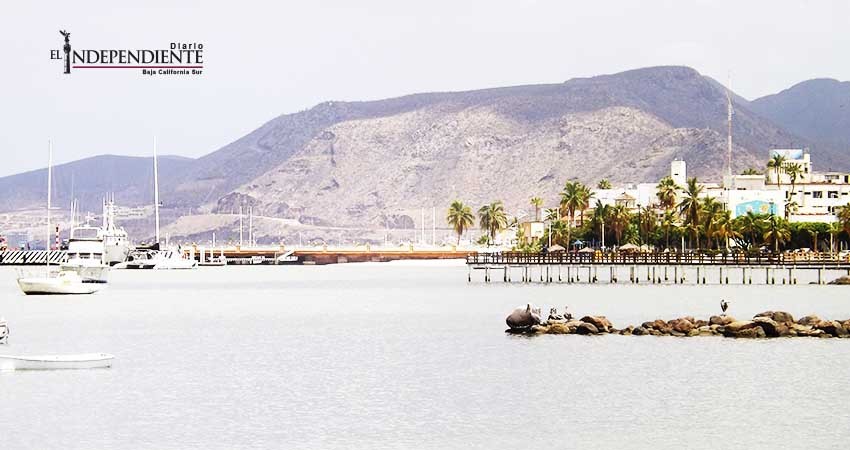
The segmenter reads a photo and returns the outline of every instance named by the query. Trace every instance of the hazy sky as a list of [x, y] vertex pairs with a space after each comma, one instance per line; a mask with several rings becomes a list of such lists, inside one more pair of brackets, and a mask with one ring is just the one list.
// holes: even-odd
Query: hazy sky
[[[63, 162], [99, 154], [149, 155], [153, 134], [158, 136], [160, 153], [201, 156], [231, 142], [279, 114], [306, 109], [322, 101], [376, 99], [426, 91], [462, 90], [532, 83], [548, 83], [654, 65], [688, 65], [724, 83], [731, 70], [734, 90], [749, 99], [779, 91], [797, 82], [819, 76], [850, 80], [850, 3], [846, 1], [573, 1], [496, 0], [476, 1], [347, 1], [203, 2], [149, 1], [129, 8], [113, 1], [5, 2], [0, 15], [0, 149], [3, 155], [0, 176], [45, 166], [48, 137], [54, 140], [55, 160]], [[61, 28], [71, 31], [74, 48], [166, 48], [170, 42], [203, 42], [206, 73], [200, 77], [145, 77], [137, 70], [91, 70], [62, 75], [60, 61], [50, 61], [50, 50], [62, 48]]]

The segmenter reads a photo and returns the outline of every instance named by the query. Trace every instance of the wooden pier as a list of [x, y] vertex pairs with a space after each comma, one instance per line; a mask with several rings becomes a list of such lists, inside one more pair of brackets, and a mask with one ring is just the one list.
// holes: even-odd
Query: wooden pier
[[493, 274], [500, 275], [504, 282], [511, 282], [518, 272], [521, 282], [539, 281], [545, 283], [558, 282], [577, 283], [584, 282], [592, 284], [600, 282], [617, 283], [682, 284], [691, 282], [697, 284], [728, 284], [732, 283], [753, 284], [753, 280], [767, 284], [797, 284], [797, 271], [815, 271], [817, 276], [817, 284], [827, 283], [825, 276], [827, 271], [843, 271], [850, 276], [850, 261], [828, 254], [754, 254], [736, 253], [711, 255], [692, 253], [665, 252], [647, 253], [567, 253], [535, 254], [514, 252], [469, 254], [466, 259], [468, 270], [468, 281], [472, 281], [474, 271], [484, 271], [484, 282], [493, 281]]
[[357, 262], [384, 262], [398, 260], [462, 259], [477, 253], [452, 247], [438, 248], [393, 247], [393, 248], [364, 246], [352, 247], [321, 247], [301, 248], [285, 246], [245, 247], [234, 246], [226, 247], [216, 247], [188, 246], [183, 248], [184, 255], [199, 260], [213, 256], [225, 255], [228, 264], [297, 264], [320, 265]]

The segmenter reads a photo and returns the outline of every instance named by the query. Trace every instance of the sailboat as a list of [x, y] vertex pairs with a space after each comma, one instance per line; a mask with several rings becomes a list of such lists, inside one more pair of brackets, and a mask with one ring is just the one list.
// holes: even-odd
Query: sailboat
[[17, 283], [25, 295], [78, 294], [90, 294], [96, 292], [102, 288], [104, 284], [82, 278], [75, 270], [61, 270], [55, 275], [51, 274], [49, 253], [51, 237], [50, 217], [52, 182], [52, 141], [49, 141], [48, 177], [47, 190], [47, 236], [46, 245], [48, 252], [45, 275], [41, 277], [21, 277], [17, 279]]
[[198, 264], [194, 259], [186, 258], [180, 250], [160, 249], [160, 220], [159, 207], [160, 205], [158, 183], [158, 168], [156, 138], [154, 138], [153, 156], [154, 192], [155, 230], [155, 241], [151, 249], [138, 249], [130, 254], [127, 261], [122, 267], [132, 269], [156, 269], [160, 270], [183, 269], [196, 269]]

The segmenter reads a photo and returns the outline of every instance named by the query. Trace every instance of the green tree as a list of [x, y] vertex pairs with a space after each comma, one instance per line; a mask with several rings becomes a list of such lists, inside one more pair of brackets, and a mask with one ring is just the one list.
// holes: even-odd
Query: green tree
[[763, 237], [766, 243], [774, 245], [774, 252], [779, 253], [779, 246], [790, 239], [790, 231], [786, 221], [780, 217], [772, 214], [767, 220], [766, 225], [767, 225]]
[[850, 203], [836, 208], [835, 213], [841, 228], [845, 233], [850, 234]]
[[535, 221], [539, 221], [540, 219], [540, 210], [543, 204], [543, 200], [539, 197], [535, 196], [530, 199], [530, 202], [533, 207], [534, 205], [535, 211]]
[[701, 223], [701, 218], [702, 206], [699, 198], [703, 191], [703, 187], [698, 185], [698, 181], [696, 177], [688, 179], [684, 194], [682, 201], [678, 205], [680, 213], [684, 219], [683, 222], [693, 238], [692, 242], [696, 243], [697, 248], [699, 248], [699, 231]]
[[611, 211], [609, 219], [609, 224], [615, 236], [618, 247], [619, 246], [624, 232], [631, 221], [631, 214], [624, 205], [615, 205]]
[[504, 204], [500, 201], [496, 201], [481, 207], [478, 211], [480, 229], [488, 233], [489, 238], [488, 243], [492, 244], [493, 240], [495, 240], [496, 234], [507, 227], [507, 217], [504, 210]]
[[597, 189], [605, 190], [610, 189], [612, 189], [612, 185], [608, 179], [601, 179], [597, 184]]
[[737, 229], [741, 234], [747, 238], [747, 242], [750, 246], [754, 247], [758, 245], [758, 236], [761, 236], [763, 229], [763, 216], [750, 211], [749, 210], [746, 214], [735, 219], [737, 225]]
[[473, 226], [475, 218], [469, 206], [465, 205], [459, 200], [455, 200], [451, 204], [448, 211], [446, 219], [449, 224], [457, 234], [457, 243], [458, 246], [462, 235], [465, 230]]
[[743, 175], [761, 175], [762, 173], [756, 169], [754, 168], [747, 168], [740, 174]]
[[784, 169], [785, 173], [789, 176], [791, 184], [791, 191], [788, 195], [788, 199], [794, 193], [797, 179], [802, 178], [803, 174], [802, 167], [797, 163], [793, 163], [785, 165]]
[[665, 211], [663, 216], [661, 220], [661, 226], [664, 231], [665, 235], [665, 248], [670, 248], [670, 243], [669, 239], [671, 232], [677, 229], [678, 225], [678, 217], [675, 211], [669, 209]]
[[[711, 197], [705, 197], [702, 199], [701, 210], [702, 221], [701, 225], [705, 235], [707, 247], [711, 247], [711, 239], [716, 237], [718, 229], [717, 220], [720, 215], [724, 210], [723, 205]], [[717, 247], [719, 247], [719, 242], [717, 242]]]
[[656, 196], [658, 198], [659, 204], [665, 210], [671, 209], [675, 206], [677, 194], [680, 188], [671, 177], [667, 176], [660, 180], [656, 188], [657, 189]]
[[719, 214], [715, 221], [715, 235], [718, 240], [722, 240], [724, 243], [724, 247], [728, 252], [729, 248], [729, 240], [732, 239], [736, 240], [742, 237], [741, 233], [736, 230], [733, 219], [731, 217], [731, 212], [725, 209], [719, 213]]
[[774, 170], [778, 187], [781, 187], [781, 181], [780, 174], [783, 170], [783, 166], [786, 160], [786, 158], [782, 155], [777, 153], [772, 156], [767, 165], [768, 170]]

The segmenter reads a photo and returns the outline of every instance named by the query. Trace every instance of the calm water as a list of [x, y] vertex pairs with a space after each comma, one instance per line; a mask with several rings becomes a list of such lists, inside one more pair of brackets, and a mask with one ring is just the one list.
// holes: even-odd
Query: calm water
[[844, 404], [850, 393], [850, 340], [805, 339], [744, 341], [716, 338], [692, 338], [543, 336], [534, 339], [504, 335], [504, 316], [515, 306], [530, 301], [547, 307], [569, 305], [574, 314], [605, 314], [618, 326], [689, 314], [706, 317], [717, 312], [721, 296], [731, 303], [730, 313], [742, 319], [767, 308], [844, 319], [850, 317], [850, 288], [831, 286], [681, 286], [466, 284], [466, 268], [459, 262], [406, 262], [315, 267], [246, 267], [204, 268], [191, 272], [113, 271], [110, 289], [91, 297], [23, 297], [14, 285], [14, 270], [0, 270], [0, 312], [10, 323], [13, 339], [0, 352], [19, 353], [111, 352], [117, 356], [115, 367], [103, 370], [0, 373], [0, 447], [5, 449], [184, 448], [267, 448], [316, 449], [590, 447], [669, 448], [766, 447], [820, 447], [850, 438], [850, 412]]

